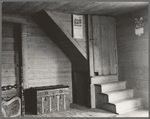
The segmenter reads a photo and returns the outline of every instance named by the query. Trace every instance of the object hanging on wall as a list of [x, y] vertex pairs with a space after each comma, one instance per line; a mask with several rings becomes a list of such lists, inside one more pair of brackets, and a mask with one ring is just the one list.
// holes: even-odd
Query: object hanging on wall
[[139, 36], [141, 36], [144, 32], [144, 28], [143, 17], [139, 17], [141, 18], [135, 18], [135, 34]]
[[82, 39], [83, 37], [83, 15], [73, 15], [73, 37], [76, 39]]

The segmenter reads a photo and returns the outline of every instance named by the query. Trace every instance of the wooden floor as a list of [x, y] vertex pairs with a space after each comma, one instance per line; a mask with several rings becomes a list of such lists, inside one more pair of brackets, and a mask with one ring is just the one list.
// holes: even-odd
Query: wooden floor
[[142, 109], [130, 112], [123, 114], [120, 115], [116, 114], [100, 109], [90, 109], [74, 104], [72, 104], [71, 107], [71, 109], [69, 110], [58, 112], [53, 113], [49, 114], [36, 115], [26, 114], [25, 117], [149, 117], [149, 113], [148, 110], [144, 109]]

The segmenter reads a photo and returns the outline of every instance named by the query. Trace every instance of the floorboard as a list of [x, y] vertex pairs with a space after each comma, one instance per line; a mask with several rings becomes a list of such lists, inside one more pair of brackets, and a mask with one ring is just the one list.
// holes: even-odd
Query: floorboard
[[56, 112], [45, 114], [38, 115], [26, 114], [25, 117], [149, 117], [149, 113], [147, 109], [141, 109], [126, 113], [120, 115], [100, 109], [91, 109], [81, 106], [75, 104], [71, 104], [71, 108], [68, 110], [64, 111]]

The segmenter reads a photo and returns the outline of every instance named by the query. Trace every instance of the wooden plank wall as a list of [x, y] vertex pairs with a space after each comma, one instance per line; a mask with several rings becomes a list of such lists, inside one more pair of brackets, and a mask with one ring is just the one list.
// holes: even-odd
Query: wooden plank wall
[[[70, 94], [69, 99], [71, 103], [72, 101], [72, 77], [71, 70], [72, 72], [71, 66], [72, 68], [71, 63], [67, 56], [54, 44], [51, 40], [34, 22], [31, 18], [27, 17], [16, 17], [10, 16], [10, 17], [15, 19], [11, 20], [13, 21], [9, 20], [9, 16], [7, 16], [3, 21], [18, 23], [22, 25], [22, 34], [24, 34], [22, 40], [26, 40], [26, 47], [22, 50], [25, 54], [26, 58], [22, 57], [26, 59], [25, 63], [27, 71], [26, 74], [26, 79], [24, 87], [26, 88], [42, 86], [55, 85], [63, 84], [65, 85], [69, 85], [70, 89]], [[14, 54], [15, 56], [14, 49], [13, 26], [13, 25], [9, 23], [10, 24], [3, 24], [3, 29], [2, 35], [3, 33], [2, 54], [2, 85], [7, 85], [9, 84], [14, 85], [16, 81], [15, 73]], [[13, 90], [12, 91], [14, 92], [9, 93], [8, 92], [9, 96], [13, 95], [17, 92]]]
[[[72, 25], [72, 15], [70, 14], [57, 12], [53, 12], [58, 19], [59, 19], [62, 24], [62, 26], [63, 24], [71, 36], [73, 36], [72, 28], [73, 30]], [[83, 39], [75, 39], [77, 43], [81, 46], [84, 51], [87, 52], [87, 47], [86, 38], [85, 31], [86, 33], [85, 28], [85, 17], [83, 14]]]
[[[140, 97], [142, 97], [144, 105], [144, 107], [148, 107], [149, 103], [148, 98], [148, 86], [149, 82], [148, 71], [148, 46], [148, 33], [149, 35], [148, 28], [148, 8], [145, 8], [138, 11], [132, 12], [133, 13], [123, 15], [117, 18], [117, 35], [118, 55], [118, 59], [119, 69], [118, 67], [119, 75], [119, 80], [126, 80], [127, 82], [127, 87], [129, 88], [133, 88], [135, 93], [135, 96]], [[144, 34], [143, 34], [140, 36], [135, 35], [135, 18], [140, 18], [138, 17], [143, 17], [144, 19]]]
[[30, 19], [28, 19], [27, 32], [28, 42], [27, 40], [28, 52], [28, 84], [29, 86], [27, 87], [47, 86], [52, 85], [58, 85], [60, 84], [69, 85], [70, 89], [70, 100], [72, 103], [72, 86], [71, 63], [69, 59], [67, 57], [52, 41], [34, 22]]
[[[115, 74], [117, 73], [116, 64], [117, 57], [114, 56], [116, 56], [115, 52], [116, 46], [116, 22], [115, 18], [111, 17], [107, 17], [103, 16], [92, 15], [92, 27], [93, 45], [94, 58], [93, 65], [94, 63], [93, 69], [94, 67], [94, 72], [97, 72], [99, 76], [100, 75], [110, 75]], [[91, 48], [90, 50], [92, 50]]]
[[[15, 43], [13, 28], [14, 30], [14, 24], [12, 23], [3, 22], [2, 25], [2, 70], [1, 74], [2, 78], [2, 86], [12, 85], [16, 84], [16, 72], [15, 67], [16, 69], [15, 63], [16, 65], [15, 60], [15, 56], [14, 41]], [[11, 89], [13, 90], [2, 91], [2, 97], [6, 98], [10, 98], [16, 95], [17, 94], [17, 90], [15, 89]]]

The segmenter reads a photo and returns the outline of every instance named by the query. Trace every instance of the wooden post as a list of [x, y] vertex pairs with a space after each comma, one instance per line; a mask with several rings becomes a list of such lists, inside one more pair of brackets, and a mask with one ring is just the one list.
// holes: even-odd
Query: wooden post
[[90, 109], [91, 107], [91, 90], [90, 86], [91, 82], [91, 77], [95, 76], [94, 75], [94, 70], [93, 63], [94, 65], [93, 60], [93, 46], [92, 41], [93, 43], [92, 35], [92, 31], [91, 24], [92, 26], [91, 21], [91, 15], [85, 15], [85, 39], [87, 39], [86, 44], [87, 42], [87, 51], [88, 63], [88, 67], [87, 76], [88, 74], [87, 83], [87, 98], [88, 102], [87, 104]]
[[92, 19], [91, 15], [89, 15], [87, 16], [88, 22], [87, 24], [88, 28], [87, 32], [88, 34], [87, 35], [88, 39], [87, 37], [88, 41], [88, 53], [89, 67], [90, 75], [89, 80], [90, 80], [88, 84], [90, 89], [89, 88], [90, 92], [90, 96], [89, 94], [90, 98], [89, 97], [90, 106], [91, 108], [95, 108], [95, 94], [94, 96], [95, 92], [94, 84], [91, 84], [91, 77], [94, 77], [94, 56], [93, 52], [94, 54], [93, 48], [94, 50], [93, 44], [93, 40], [92, 25]]
[[21, 47], [21, 38], [20, 40], [21, 36], [20, 31], [21, 33], [20, 29], [21, 31], [21, 26], [19, 24], [15, 24], [14, 27], [13, 31], [14, 33], [14, 43], [15, 57], [15, 69], [16, 83], [18, 87], [17, 90], [17, 96], [20, 97], [21, 97], [21, 90], [19, 84], [20, 86], [21, 81], [20, 80], [21, 76], [20, 74], [21, 72], [20, 73], [21, 67], [20, 69], [21, 65], [21, 61], [19, 60], [21, 60], [20, 56], [19, 56], [21, 52], [20, 53]]
[[90, 75], [92, 78], [94, 75], [94, 63], [93, 50], [93, 42], [92, 29], [92, 22], [91, 15], [88, 15], [88, 32], [87, 30], [88, 36], [88, 46], [89, 44], [88, 48], [89, 46], [88, 50], [89, 56], [88, 54], [89, 59], [89, 63]]
[[21, 84], [22, 89], [21, 92], [22, 92], [21, 99], [22, 110], [21, 113], [23, 117], [25, 114], [25, 109], [24, 94], [24, 89], [27, 89], [28, 87], [28, 56], [27, 41], [27, 26], [24, 24], [22, 24], [21, 30], [22, 44], [22, 73], [21, 71], [22, 75]]
[[91, 91], [91, 108], [95, 108], [96, 104], [95, 103], [95, 88], [94, 84], [92, 84], [90, 85]]
[[28, 88], [28, 56], [27, 41], [27, 27], [24, 23], [22, 26], [22, 61], [23, 75], [23, 88], [26, 89]]

